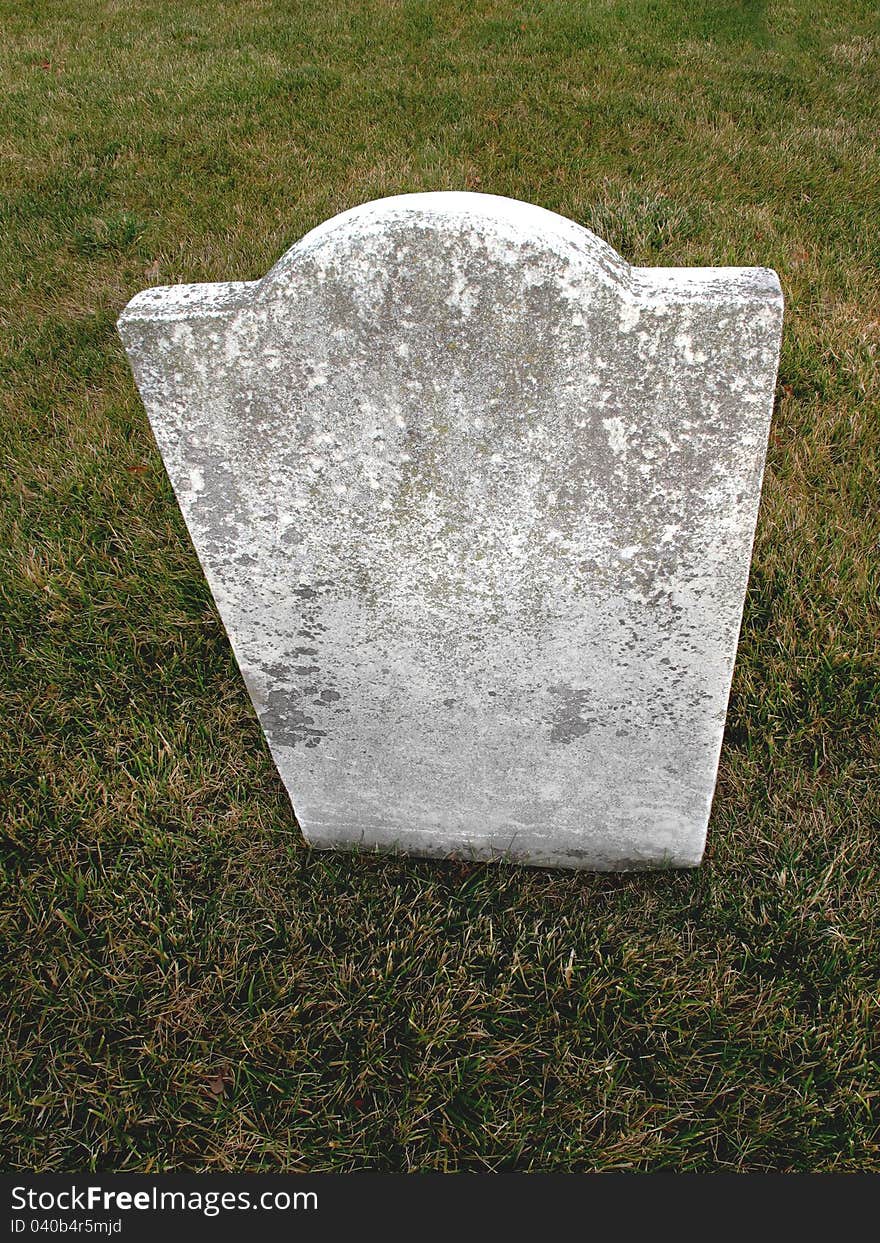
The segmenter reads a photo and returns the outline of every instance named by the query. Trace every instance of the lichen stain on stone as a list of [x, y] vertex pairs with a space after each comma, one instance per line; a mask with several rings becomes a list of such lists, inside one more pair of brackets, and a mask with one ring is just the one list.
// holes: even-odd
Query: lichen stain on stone
[[583, 717], [583, 713], [591, 701], [590, 691], [583, 689], [575, 689], [565, 684], [559, 684], [548, 688], [550, 692], [558, 701], [552, 712], [550, 738], [551, 743], [570, 744], [575, 738], [589, 733], [593, 722]]

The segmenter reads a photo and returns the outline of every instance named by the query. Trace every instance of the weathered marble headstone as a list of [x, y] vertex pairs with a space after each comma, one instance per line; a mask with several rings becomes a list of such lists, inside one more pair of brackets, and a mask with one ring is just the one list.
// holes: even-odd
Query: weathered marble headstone
[[762, 268], [638, 269], [580, 226], [536, 206], [478, 193], [433, 193], [390, 198], [349, 210], [307, 234], [260, 282], [152, 288], [135, 296], [118, 322], [163, 458], [271, 749], [307, 840], [317, 847], [373, 848], [594, 869], [695, 866], [703, 853], [750, 560], [778, 359], [783, 299], [775, 273]]

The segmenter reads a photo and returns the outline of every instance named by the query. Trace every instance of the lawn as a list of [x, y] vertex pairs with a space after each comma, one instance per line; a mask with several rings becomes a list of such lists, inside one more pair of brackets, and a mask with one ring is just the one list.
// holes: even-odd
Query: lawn
[[[880, 558], [878, 29], [869, 0], [538, 2], [487, 0], [254, 0], [236, 3], [3, 0], [0, 321], [2, 764], [1, 1166], [6, 1170], [880, 1171], [880, 816]], [[257, 278], [309, 227], [360, 201], [408, 191], [468, 188], [530, 200], [592, 227], [636, 264], [763, 264], [778, 270], [787, 300], [785, 338], [760, 520], [706, 860], [700, 871], [610, 876], [311, 852], [302, 843], [174, 500], [114, 327], [121, 308], [144, 285]]]

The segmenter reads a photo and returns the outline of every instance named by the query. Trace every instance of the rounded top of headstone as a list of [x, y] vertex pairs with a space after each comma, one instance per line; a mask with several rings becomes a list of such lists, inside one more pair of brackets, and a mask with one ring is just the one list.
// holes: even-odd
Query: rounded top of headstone
[[439, 191], [393, 196], [364, 203], [332, 217], [303, 236], [260, 280], [150, 287], [135, 295], [120, 315], [119, 328], [124, 337], [133, 323], [221, 321], [262, 309], [286, 315], [304, 289], [359, 290], [359, 297], [380, 297], [385, 289], [420, 289], [420, 298], [445, 289], [460, 310], [474, 300], [474, 292], [481, 289], [514, 303], [529, 315], [528, 301], [539, 287], [554, 289], [563, 300], [624, 304], [674, 305], [683, 302], [713, 300], [781, 305], [782, 293], [776, 273], [764, 268], [648, 268], [631, 266], [610, 245], [576, 222], [536, 205], [496, 195], [461, 191]]
[[589, 279], [620, 292], [631, 290], [632, 268], [609, 244], [573, 221], [541, 207], [501, 196], [473, 192], [441, 191], [393, 196], [360, 204], [320, 224], [289, 249], [260, 282], [259, 296], [279, 295], [294, 281], [298, 267], [306, 259], [326, 268], [356, 260], [359, 253], [369, 252], [374, 260], [376, 248], [391, 247], [406, 236], [440, 233], [446, 238], [460, 240], [463, 251], [487, 250], [498, 263], [517, 263], [527, 253], [552, 259], [574, 279]]

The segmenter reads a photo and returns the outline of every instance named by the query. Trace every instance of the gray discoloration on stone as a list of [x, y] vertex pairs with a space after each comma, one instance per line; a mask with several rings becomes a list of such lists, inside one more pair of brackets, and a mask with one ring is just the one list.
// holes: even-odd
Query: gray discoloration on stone
[[550, 741], [554, 743], [566, 743], [589, 731], [593, 721], [584, 718], [582, 714], [590, 699], [589, 690], [575, 690], [569, 686], [549, 687], [551, 693], [557, 696], [559, 701], [553, 713], [552, 726], [549, 735]]
[[633, 269], [589, 231], [542, 209], [491, 196], [443, 193], [386, 199], [344, 213], [305, 236], [260, 282], [150, 289], [132, 299], [119, 325], [163, 457], [263, 727], [307, 839], [318, 847], [368, 848], [599, 869], [696, 865], [702, 856], [744, 597], [772, 403], [783, 307], [778, 280], [768, 269]]

